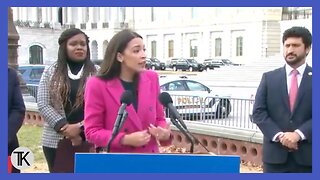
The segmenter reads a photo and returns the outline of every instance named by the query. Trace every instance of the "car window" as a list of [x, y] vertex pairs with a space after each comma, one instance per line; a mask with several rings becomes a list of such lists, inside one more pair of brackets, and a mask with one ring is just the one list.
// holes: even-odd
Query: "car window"
[[161, 85], [163, 86], [160, 86], [161, 91], [167, 91], [167, 87], [166, 89], [167, 86], [165, 85]]
[[218, 64], [223, 64], [223, 62], [219, 61], [213, 61], [213, 63]]
[[170, 63], [172, 64], [177, 63], [178, 59], [172, 59]]
[[188, 86], [190, 91], [207, 91], [207, 90], [206, 86], [203, 85], [197, 82], [191, 81], [186, 81], [187, 86]]
[[167, 91], [186, 91], [186, 90], [182, 82], [180, 81], [173, 81], [175, 82], [171, 82], [167, 83]]
[[197, 61], [193, 59], [188, 59], [188, 62], [193, 63], [197, 63]]
[[31, 80], [32, 79], [41, 79], [42, 74], [44, 70], [44, 68], [35, 68], [37, 69], [32, 69], [29, 76]]
[[188, 62], [186, 60], [182, 59], [177, 62], [180, 64], [188, 64]]
[[223, 59], [222, 61], [227, 64], [232, 64], [232, 62], [231, 61], [227, 59]]
[[19, 70], [20, 74], [24, 74], [26, 71], [26, 69], [19, 69], [18, 72]]

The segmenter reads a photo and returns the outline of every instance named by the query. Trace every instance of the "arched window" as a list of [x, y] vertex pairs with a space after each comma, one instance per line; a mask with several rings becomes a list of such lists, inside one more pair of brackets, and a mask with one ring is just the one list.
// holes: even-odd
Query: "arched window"
[[174, 41], [173, 40], [169, 40], [168, 43], [168, 57], [173, 57], [174, 55]]
[[190, 42], [190, 57], [192, 57], [193, 58], [198, 56], [198, 50], [197, 39], [191, 39]]
[[241, 36], [239, 37], [237, 37], [236, 40], [236, 56], [243, 56], [243, 37]]
[[103, 43], [103, 59], [105, 54], [108, 44], [108, 41], [106, 39]]
[[215, 55], [216, 57], [220, 57], [222, 54], [222, 42], [221, 38], [216, 38], [215, 41]]
[[32, 45], [29, 49], [29, 64], [43, 64], [43, 48], [41, 46], [37, 45]]
[[152, 42], [151, 40], [151, 55], [152, 59], [153, 57], [157, 57], [156, 54], [156, 49], [157, 43], [154, 39]]
[[92, 60], [97, 60], [98, 58], [98, 45], [96, 40], [94, 40], [93, 42], [92, 40], [91, 49], [91, 54]]

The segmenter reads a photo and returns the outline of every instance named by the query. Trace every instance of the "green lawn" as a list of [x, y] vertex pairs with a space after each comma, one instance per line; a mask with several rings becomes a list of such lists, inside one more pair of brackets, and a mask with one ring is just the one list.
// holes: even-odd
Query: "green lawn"
[[32, 125], [23, 125], [20, 130], [19, 129], [18, 136], [19, 142], [21, 147], [26, 147], [30, 149], [33, 152], [35, 159], [34, 158], [34, 163], [44, 163], [46, 162], [45, 159], [42, 149], [41, 143], [42, 127], [40, 127]]

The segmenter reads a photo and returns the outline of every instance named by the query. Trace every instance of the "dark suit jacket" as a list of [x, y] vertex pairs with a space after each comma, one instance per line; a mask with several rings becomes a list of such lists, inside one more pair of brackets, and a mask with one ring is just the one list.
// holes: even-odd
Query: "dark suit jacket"
[[24, 103], [20, 89], [19, 82], [16, 71], [14, 69], [8, 68], [8, 155], [11, 155], [12, 151], [19, 146], [18, 140], [16, 135], [18, 131], [22, 125], [25, 113], [25, 107]]
[[287, 160], [288, 154], [288, 149], [282, 146], [280, 142], [272, 142], [272, 138], [279, 132], [291, 132], [298, 129], [305, 135], [306, 140], [299, 142], [298, 150], [293, 152], [293, 156], [298, 164], [302, 165], [311, 166], [312, 164], [312, 76], [308, 73], [312, 72], [312, 67], [307, 66], [302, 77], [301, 83], [299, 87], [298, 94], [293, 112], [291, 113], [289, 105], [289, 98], [287, 88], [287, 84], [285, 67], [280, 68], [263, 74], [262, 79], [257, 91], [253, 112], [253, 120], [264, 134], [263, 147], [263, 162], [268, 163], [273, 163], [278, 164], [283, 163]]

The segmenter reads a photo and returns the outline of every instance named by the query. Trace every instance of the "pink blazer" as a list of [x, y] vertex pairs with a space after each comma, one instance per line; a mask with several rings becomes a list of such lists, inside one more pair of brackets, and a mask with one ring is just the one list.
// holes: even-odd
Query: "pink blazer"
[[[165, 127], [166, 123], [163, 106], [159, 103], [158, 96], [160, 91], [158, 75], [153, 71], [145, 71], [140, 74], [140, 77], [138, 87], [138, 96], [137, 101], [138, 107], [138, 111], [136, 112], [132, 104], [126, 107], [126, 111], [128, 112], [128, 116], [123, 126], [111, 145], [110, 152], [155, 153], [159, 152], [158, 144], [153, 136], [147, 145], [139, 147], [134, 147], [121, 145], [120, 141], [123, 136], [138, 131], [147, 130], [150, 124], [157, 126]], [[97, 77], [91, 77], [87, 82], [85, 92], [85, 120], [84, 124], [86, 137], [88, 141], [94, 144], [98, 147], [105, 147], [111, 135], [120, 105], [120, 98], [124, 90], [124, 89], [119, 78], [115, 78], [111, 80], [103, 80]], [[172, 136], [168, 141], [160, 142], [164, 146], [172, 144]]]

